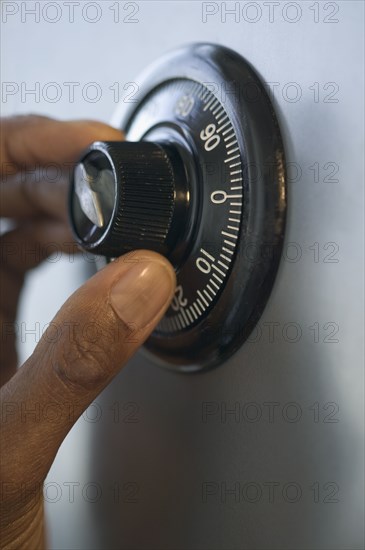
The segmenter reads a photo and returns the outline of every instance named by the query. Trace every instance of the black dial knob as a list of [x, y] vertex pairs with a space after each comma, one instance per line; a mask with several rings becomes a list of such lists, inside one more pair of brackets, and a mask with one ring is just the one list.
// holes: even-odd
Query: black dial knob
[[75, 168], [71, 196], [71, 222], [76, 239], [83, 248], [97, 254], [112, 257], [116, 257], [132, 249], [147, 248], [168, 255], [174, 247], [181, 231], [176, 232], [176, 219], [179, 209], [175, 207], [176, 192], [184, 184], [176, 153], [156, 143], [143, 141], [139, 142], [95, 142], [89, 147]]

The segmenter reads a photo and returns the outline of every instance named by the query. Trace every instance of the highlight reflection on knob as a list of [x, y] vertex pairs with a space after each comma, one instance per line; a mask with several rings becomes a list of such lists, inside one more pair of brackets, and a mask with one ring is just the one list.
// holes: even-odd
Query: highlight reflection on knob
[[112, 171], [106, 168], [99, 171], [99, 173], [93, 175], [90, 170], [88, 171], [89, 166], [87, 162], [80, 162], [75, 169], [75, 191], [80, 203], [81, 209], [87, 218], [99, 228], [105, 227], [109, 221], [114, 207], [114, 177]]
[[146, 141], [136, 142], [95, 142], [87, 150], [75, 168], [73, 180], [71, 184], [70, 201], [71, 224], [76, 239], [81, 247], [94, 253], [111, 257], [116, 257], [132, 249], [147, 248], [167, 255], [178, 236], [173, 237], [177, 226], [173, 223], [175, 206], [176, 189], [182, 186], [176, 173], [181, 174], [181, 170], [174, 170], [173, 156], [162, 145]]

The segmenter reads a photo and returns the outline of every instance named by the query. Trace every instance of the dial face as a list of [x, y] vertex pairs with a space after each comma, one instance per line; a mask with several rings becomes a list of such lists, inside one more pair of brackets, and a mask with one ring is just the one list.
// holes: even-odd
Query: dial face
[[128, 140], [136, 141], [147, 139], [174, 141], [174, 135], [180, 135], [181, 142], [186, 141], [186, 148], [190, 149], [191, 163], [195, 165], [197, 180], [195, 186], [191, 185], [188, 191], [197, 213], [194, 239], [188, 256], [177, 272], [177, 286], [174, 298], [167, 313], [155, 331], [162, 336], [188, 330], [208, 315], [220, 294], [230, 273], [240, 235], [243, 199], [243, 168], [241, 150], [232, 122], [222, 103], [204, 84], [186, 79], [176, 79], [164, 83], [148, 96], [134, 118], [127, 135]]
[[128, 141], [151, 141], [165, 148], [177, 151], [182, 163], [187, 188], [176, 188], [175, 206], [184, 203], [180, 212], [181, 236], [169, 258], [175, 266], [177, 274], [177, 288], [169, 310], [145, 345], [146, 352], [152, 360], [170, 368], [189, 372], [219, 365], [240, 348], [249, 335], [262, 313], [271, 293], [280, 259], [285, 226], [286, 200], [286, 176], [284, 150], [277, 117], [260, 77], [246, 60], [230, 49], [212, 44], [194, 44], [166, 55], [148, 70], [139, 82], [139, 102], [128, 106], [121, 104], [111, 123], [124, 129]]

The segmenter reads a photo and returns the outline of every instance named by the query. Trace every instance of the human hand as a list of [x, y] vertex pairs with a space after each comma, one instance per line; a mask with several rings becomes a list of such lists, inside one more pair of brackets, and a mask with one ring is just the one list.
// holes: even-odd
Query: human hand
[[[122, 133], [103, 124], [89, 121], [61, 122], [38, 116], [1, 119], [0, 160], [1, 164], [0, 217], [12, 219], [13, 228], [1, 235], [2, 262], [1, 267], [0, 319], [2, 330], [0, 373], [2, 378], [1, 397], [1, 548], [43, 548], [44, 541], [42, 485], [61, 443], [77, 419], [148, 337], [168, 307], [175, 289], [175, 275], [172, 267], [164, 257], [150, 251], [138, 251], [115, 260], [90, 279], [68, 299], [55, 317], [28, 360], [17, 371], [16, 335], [12, 328], [15, 322], [18, 302], [25, 274], [47, 256], [47, 243], [57, 244], [60, 251], [72, 240], [67, 223], [66, 200], [68, 184], [67, 175], [48, 181], [30, 173], [35, 167], [42, 172], [42, 167], [51, 165], [59, 172], [59, 166], [70, 167], [89, 143], [96, 140], [122, 140]], [[96, 319], [97, 338], [86, 338], [82, 329]], [[35, 248], [41, 252], [33, 256], [14, 253], [27, 247]], [[48, 415], [31, 414], [24, 416], [24, 410], [50, 410]], [[71, 402], [73, 406], [72, 416], [67, 405]], [[57, 409], [57, 415], [52, 415], [52, 407]]]

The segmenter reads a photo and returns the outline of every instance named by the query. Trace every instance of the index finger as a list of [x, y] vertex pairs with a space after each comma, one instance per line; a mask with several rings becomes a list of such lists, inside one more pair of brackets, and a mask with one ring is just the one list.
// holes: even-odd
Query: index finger
[[0, 157], [2, 181], [0, 187], [0, 217], [20, 217], [44, 214], [54, 215], [60, 208], [60, 198], [65, 195], [65, 181], [53, 180], [47, 183], [34, 177], [34, 172], [45, 165], [54, 165], [57, 173], [73, 164], [78, 158], [83, 150], [92, 142], [96, 140], [119, 140], [124, 139], [122, 133], [114, 128], [100, 122], [84, 120], [76, 121], [59, 121], [41, 116], [32, 115], [1, 118], [0, 147]]
[[80, 153], [91, 141], [100, 140], [122, 140], [122, 135], [120, 131], [100, 122], [87, 120], [69, 121], [61, 121], [38, 115], [7, 117], [1, 119], [0, 159], [2, 164], [9, 163], [19, 167], [39, 165], [52, 162], [74, 162]]

